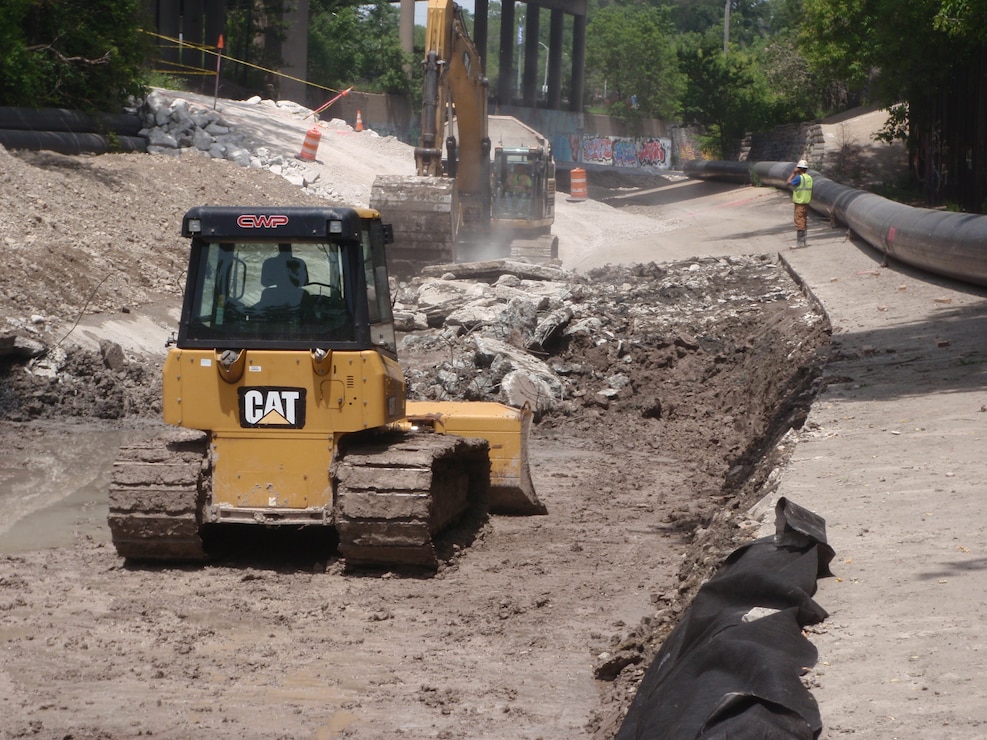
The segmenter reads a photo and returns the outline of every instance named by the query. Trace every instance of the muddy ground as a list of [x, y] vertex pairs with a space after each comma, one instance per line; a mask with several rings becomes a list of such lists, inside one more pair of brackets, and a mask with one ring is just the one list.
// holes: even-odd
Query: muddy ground
[[[801, 425], [815, 391], [828, 340], [828, 327], [773, 255], [608, 267], [571, 275], [602, 322], [599, 337], [576, 337], [554, 348], [550, 361], [565, 370], [575, 394], [560, 409], [539, 419], [532, 433], [531, 468], [546, 517], [493, 518], [434, 576], [345, 572], [335, 557], [285, 549], [268, 539], [203, 567], [134, 567], [115, 555], [105, 524], [105, 485], [116, 449], [125, 438], [155, 432], [162, 348], [153, 342], [176, 317], [186, 248], [177, 232], [182, 213], [193, 204], [323, 202], [272, 174], [194, 157], [14, 155], [0, 150], [0, 224], [4, 240], [0, 292], [4, 333], [27, 337], [46, 347], [43, 358], [2, 364], [0, 444], [5, 451], [0, 477], [0, 730], [4, 737], [190, 737], [611, 738], [652, 653], [720, 559], [754, 531], [746, 510], [763, 495], [771, 471], [790, 451], [783, 434]], [[98, 338], [122, 340], [127, 359], [119, 366], [99, 353]], [[617, 372], [629, 381], [610, 399], [596, 393]], [[431, 358], [409, 356], [408, 366], [423, 367]], [[636, 209], [637, 238], [647, 209]], [[614, 224], [631, 217], [613, 210]]]

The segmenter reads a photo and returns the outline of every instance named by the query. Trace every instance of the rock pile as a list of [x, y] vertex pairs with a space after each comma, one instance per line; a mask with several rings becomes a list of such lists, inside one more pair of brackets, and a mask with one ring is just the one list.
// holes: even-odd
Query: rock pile
[[[244, 134], [238, 131], [215, 110], [194, 104], [183, 98], [172, 98], [158, 91], [151, 92], [139, 111], [145, 126], [140, 133], [148, 139], [147, 153], [179, 157], [187, 152], [229, 161], [243, 167], [264, 169], [283, 177], [293, 184], [330, 200], [336, 200], [336, 193], [329, 187], [319, 182], [319, 174], [295, 158], [272, 152], [270, 148], [259, 145]], [[300, 118], [310, 117], [314, 112], [292, 101], [276, 101], [255, 96], [246, 102], [251, 104], [276, 107]], [[324, 125], [351, 129], [344, 121], [334, 119]]]
[[[586, 409], [604, 412], [613, 406], [632, 410], [643, 418], [660, 419], [686, 404], [697, 408], [696, 389], [688, 382], [677, 388], [659, 388], [661, 379], [673, 367], [694, 362], [698, 383], [710, 370], [740, 364], [746, 353], [767, 304], [800, 314], [807, 333], [822, 320], [808, 305], [777, 260], [766, 256], [694, 259], [686, 262], [603, 268], [581, 276], [555, 267], [507, 260], [429, 268], [423, 276], [394, 286], [396, 328], [402, 336], [398, 352], [412, 398], [440, 400], [495, 400], [514, 406], [530, 405], [538, 418], [584, 415]], [[141, 364], [111, 361], [104, 347], [98, 356], [24, 344], [7, 348], [8, 362], [28, 361], [9, 390], [22, 398], [43, 395], [47, 402], [22, 409], [15, 418], [77, 411], [58, 407], [49, 384], [72, 384], [75, 397], [94, 395], [81, 389], [97, 377], [106, 383], [115, 378], [126, 386], [119, 413], [126, 415], [142, 408], [151, 413], [157, 408], [159, 391], [155, 370], [143, 377], [144, 388], [131, 377]], [[771, 348], [775, 352], [795, 352], [795, 348]], [[76, 378], [72, 368], [86, 370]]]
[[[396, 292], [395, 317], [399, 331], [407, 332], [398, 349], [413, 398], [497, 400], [517, 407], [528, 402], [538, 416], [550, 413], [569, 415], [588, 406], [605, 409], [613, 402], [633, 399], [643, 416], [661, 417], [662, 401], [648, 392], [660, 372], [691, 355], [727, 352], [721, 332], [755, 310], [759, 304], [801, 302], [801, 295], [776, 260], [763, 256], [695, 259], [687, 262], [603, 268], [582, 276], [553, 267], [508, 261], [430, 268], [425, 276], [400, 285]], [[807, 309], [805, 321], [811, 326], [819, 317]]]

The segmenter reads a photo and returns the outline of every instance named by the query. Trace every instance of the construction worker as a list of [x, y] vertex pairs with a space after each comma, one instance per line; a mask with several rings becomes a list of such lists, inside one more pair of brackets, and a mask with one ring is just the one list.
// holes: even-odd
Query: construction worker
[[787, 184], [792, 187], [792, 197], [794, 205], [794, 221], [797, 239], [794, 248], [807, 247], [806, 238], [808, 210], [812, 195], [812, 178], [808, 173], [808, 162], [802, 158], [797, 164], [791, 175], [787, 180]]
[[517, 164], [512, 167], [507, 179], [506, 188], [511, 206], [512, 210], [517, 211], [523, 211], [525, 207], [524, 201], [531, 198], [532, 179], [523, 165]]

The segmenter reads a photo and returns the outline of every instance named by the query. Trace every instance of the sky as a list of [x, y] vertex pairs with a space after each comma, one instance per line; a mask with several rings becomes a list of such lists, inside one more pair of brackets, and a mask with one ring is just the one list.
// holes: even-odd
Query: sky
[[[427, 14], [428, 2], [415, 2], [415, 24], [425, 26], [427, 21]], [[459, 5], [472, 14], [475, 10], [475, 4], [474, 0], [455, 0]]]

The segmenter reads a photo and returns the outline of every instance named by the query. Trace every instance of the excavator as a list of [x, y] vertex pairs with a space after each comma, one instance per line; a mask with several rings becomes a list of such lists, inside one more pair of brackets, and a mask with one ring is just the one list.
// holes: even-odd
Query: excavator
[[212, 558], [210, 533], [246, 527], [330, 533], [345, 566], [438, 568], [442, 535], [473, 512], [526, 515], [546, 513], [533, 487], [526, 448], [533, 412], [492, 402], [416, 401], [406, 398], [406, 383], [399, 365], [386, 258], [393, 231], [377, 211], [365, 208], [200, 206], [186, 212], [181, 232], [191, 243], [181, 320], [163, 365], [163, 418], [173, 428], [121, 448], [110, 480], [108, 525], [118, 554], [129, 560], [194, 561]]
[[[513, 257], [544, 261], [558, 258], [558, 239], [551, 232], [555, 211], [555, 166], [549, 143], [541, 134], [511, 117], [488, 115], [488, 81], [484, 74], [481, 56], [467, 30], [462, 9], [451, 0], [428, 0], [420, 144], [415, 148], [416, 176], [378, 176], [372, 186], [370, 206], [386, 214], [395, 231], [395, 245], [388, 251], [392, 273], [403, 277], [416, 275], [424, 265]], [[490, 133], [491, 123], [499, 130], [493, 145]]]

